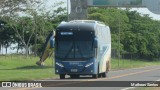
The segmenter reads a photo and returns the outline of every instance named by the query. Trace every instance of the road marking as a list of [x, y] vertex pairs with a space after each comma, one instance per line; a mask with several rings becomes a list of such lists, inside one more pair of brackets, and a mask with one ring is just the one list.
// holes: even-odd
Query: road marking
[[[143, 71], [131, 73], [123, 74], [124, 75], [113, 76], [109, 78], [105, 78], [95, 79], [98, 80], [108, 80], [118, 78], [132, 75], [139, 74], [151, 71], [158, 70], [160, 69], [160, 68], [156, 68], [156, 69], [145, 70]], [[95, 81], [94, 79], [93, 81]], [[91, 79], [91, 81], [92, 81], [92, 80]]]
[[[108, 80], [118, 78], [132, 75], [139, 74], [151, 71], [158, 70], [160, 69], [160, 68], [156, 68], [156, 69], [145, 70], [143, 71], [131, 73], [124, 74], [116, 76], [108, 77], [110, 78], [102, 78], [94, 79], [84, 80], [80, 80], [83, 81], [91, 81], [104, 80]], [[56, 81], [71, 81], [69, 80], [53, 80]], [[73, 81], [72, 79], [72, 82], [76, 81], [80, 81], [79, 80], [75, 80]], [[45, 80], [44, 79], [44, 81], [45, 81]]]
[[[15, 89], [8, 89], [11, 90], [32, 90], [28, 88], [17, 88]], [[33, 89], [33, 88], [32, 87], [32, 89]]]
[[[54, 84], [54, 86], [58, 86], [70, 84], [73, 84], [86, 82], [89, 81], [87, 82], [91, 81], [104, 80], [108, 80], [118, 78], [132, 75], [139, 74], [151, 71], [158, 70], [160, 69], [160, 68], [156, 68], [156, 69], [145, 70], [143, 71], [132, 73], [125, 74], [111, 77], [109, 78], [102, 78], [96, 79], [92, 80], [94, 79], [86, 80], [85, 80], [78, 82], [71, 81], [71, 83], [67, 83], [69, 82], [66, 83], [56, 84]], [[49, 84], [48, 86], [50, 86]], [[53, 86], [53, 85], [52, 84], [52, 86]]]
[[[60, 81], [58, 82], [63, 81], [61, 82], [66, 81], [89, 81], [94, 79], [84, 80], [79, 80], [75, 79], [77, 80], [71, 79], [67, 79], [69, 80], [65, 79], [63, 80], [62, 78], [61, 80], [58, 78], [52, 78], [48, 80], [34, 80], [37, 81]], [[159, 66], [157, 65], [153, 66], [149, 66], [136, 68], [125, 69], [121, 70], [114, 70], [111, 72], [117, 72], [127, 70], [137, 69], [141, 69], [145, 68]], [[102, 81], [104, 79], [103, 77]], [[50, 80], [53, 79], [55, 80]], [[99, 80], [99, 79], [95, 79], [98, 80]], [[106, 79], [106, 78], [105, 77], [105, 79]], [[101, 80], [102, 79], [100, 79], [100, 80]]]
[[[77, 82], [71, 81], [70, 83], [66, 82], [68, 83], [54, 84], [55, 87], [56, 85], [57, 87], [62, 85], [73, 84], [81, 83], [86, 82], [92, 81], [103, 80], [108, 80], [118, 78], [132, 75], [139, 74], [152, 71], [156, 70], [160, 70], [160, 68], [156, 68], [156, 69], [145, 70], [143, 71], [131, 73], [124, 74], [116, 76], [113, 76], [109, 78], [105, 78], [93, 79], [87, 80], [83, 80], [79, 82]], [[30, 90], [35, 88], [24, 88], [22, 89], [14, 89], [15, 90]], [[128, 88], [123, 89], [125, 90], [130, 89], [135, 87], [130, 87]], [[48, 85], [46, 86], [50, 86], [52, 84]], [[60, 79], [60, 81], [61, 81], [61, 80]], [[53, 86], [53, 85], [52, 85], [52, 86]], [[13, 89], [12, 89], [12, 90], [13, 90]]]
[[126, 88], [120, 90], [125, 90], [134, 89], [136, 87], [130, 87]]

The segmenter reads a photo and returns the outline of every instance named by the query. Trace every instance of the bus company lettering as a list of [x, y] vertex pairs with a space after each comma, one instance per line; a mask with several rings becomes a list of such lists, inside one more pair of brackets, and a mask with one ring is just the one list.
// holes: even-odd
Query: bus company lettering
[[17, 82], [19, 83], [15, 82], [12, 82], [12, 87], [42, 87], [41, 83], [23, 83]]

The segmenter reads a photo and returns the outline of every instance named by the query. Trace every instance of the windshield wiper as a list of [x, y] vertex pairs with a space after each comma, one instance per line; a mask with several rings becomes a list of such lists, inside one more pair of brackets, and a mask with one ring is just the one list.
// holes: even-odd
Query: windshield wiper
[[82, 53], [81, 49], [79, 47], [77, 43], [77, 47], [78, 51], [83, 59], [85, 58]]
[[68, 56], [69, 54], [72, 50], [74, 46], [73, 42], [72, 41], [72, 46], [67, 53], [64, 58], [64, 61]]

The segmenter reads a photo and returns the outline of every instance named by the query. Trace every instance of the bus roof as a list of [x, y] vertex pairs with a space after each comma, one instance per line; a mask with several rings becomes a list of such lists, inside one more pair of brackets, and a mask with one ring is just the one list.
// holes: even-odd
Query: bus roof
[[101, 22], [93, 20], [72, 20], [74, 21], [67, 22], [63, 22], [56, 28], [58, 29], [63, 30], [67, 29], [66, 30], [70, 29], [75, 30], [82, 30], [91, 31], [95, 31], [95, 27], [96, 25], [105, 26], [105, 24]]
[[75, 20], [68, 22], [71, 23], [92, 23], [97, 24], [106, 25], [102, 22], [93, 20]]

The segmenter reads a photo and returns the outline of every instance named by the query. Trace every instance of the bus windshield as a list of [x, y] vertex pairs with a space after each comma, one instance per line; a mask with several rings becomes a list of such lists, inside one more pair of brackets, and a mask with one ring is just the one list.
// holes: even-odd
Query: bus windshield
[[56, 42], [55, 56], [63, 59], [64, 60], [73, 59], [77, 58], [75, 59], [82, 59], [94, 57], [94, 53], [93, 44], [94, 36], [93, 32], [89, 31], [88, 32], [84, 31], [76, 31], [74, 32], [59, 32], [57, 33]]

